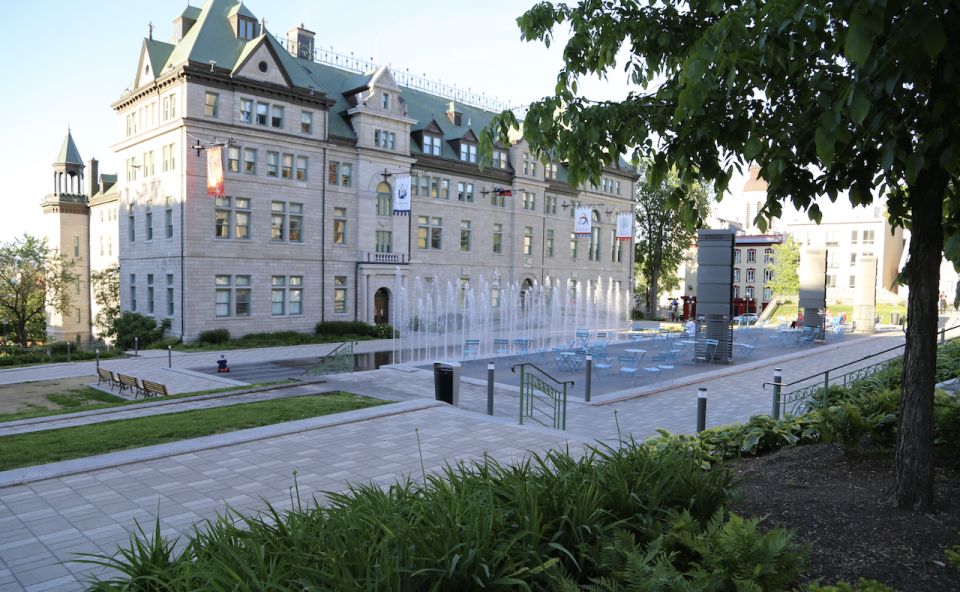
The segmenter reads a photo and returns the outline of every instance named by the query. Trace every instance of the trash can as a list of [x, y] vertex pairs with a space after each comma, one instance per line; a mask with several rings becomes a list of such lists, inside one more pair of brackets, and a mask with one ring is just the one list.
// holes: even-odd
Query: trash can
[[901, 316], [899, 312], [891, 312], [890, 315], [890, 321], [892, 325], [899, 325], [900, 323], [900, 316]]
[[435, 397], [437, 401], [441, 401], [454, 406], [458, 405], [458, 396], [460, 372], [460, 365], [452, 362], [434, 362]]

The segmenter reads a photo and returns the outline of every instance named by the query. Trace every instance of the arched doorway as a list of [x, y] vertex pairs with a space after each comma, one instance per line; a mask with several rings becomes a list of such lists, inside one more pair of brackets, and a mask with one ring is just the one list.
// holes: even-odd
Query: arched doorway
[[374, 298], [374, 324], [385, 324], [389, 323], [389, 315], [390, 293], [388, 289], [384, 288], [381, 288], [376, 291]]
[[520, 291], [520, 302], [521, 310], [525, 309], [527, 297], [528, 292], [533, 288], [533, 283], [531, 279], [527, 278], [522, 281]]

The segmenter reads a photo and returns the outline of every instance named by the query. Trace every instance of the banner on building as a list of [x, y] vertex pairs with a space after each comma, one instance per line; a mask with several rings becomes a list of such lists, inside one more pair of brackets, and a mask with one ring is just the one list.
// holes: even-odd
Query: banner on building
[[224, 183], [222, 157], [222, 148], [219, 146], [207, 147], [207, 185], [208, 195], [213, 196], [222, 196], [224, 192]]
[[591, 217], [591, 209], [588, 207], [577, 207], [575, 210], [575, 214], [574, 235], [590, 235], [592, 230]]
[[630, 213], [619, 213], [617, 217], [616, 234], [616, 239], [623, 241], [633, 239], [633, 215]]
[[499, 196], [513, 196], [512, 188], [506, 188], [494, 187], [493, 191], [494, 195]]
[[411, 177], [408, 173], [404, 175], [397, 175], [395, 178], [394, 207], [393, 214], [402, 216], [409, 215], [411, 208]]

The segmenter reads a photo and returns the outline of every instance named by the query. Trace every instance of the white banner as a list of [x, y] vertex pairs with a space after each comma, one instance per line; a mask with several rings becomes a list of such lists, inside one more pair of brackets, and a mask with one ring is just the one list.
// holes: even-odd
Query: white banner
[[616, 240], [629, 240], [633, 239], [633, 220], [634, 216], [630, 213], [619, 213], [617, 217], [616, 236]]
[[222, 158], [222, 148], [219, 146], [212, 146], [207, 148], [207, 185], [208, 195], [213, 196], [222, 196], [224, 193], [224, 184]]
[[591, 209], [588, 207], [578, 207], [575, 211], [575, 215], [574, 234], [579, 235], [590, 235], [592, 230], [591, 217]]
[[409, 215], [411, 208], [411, 176], [407, 174], [395, 176], [394, 208], [393, 213], [396, 215]]

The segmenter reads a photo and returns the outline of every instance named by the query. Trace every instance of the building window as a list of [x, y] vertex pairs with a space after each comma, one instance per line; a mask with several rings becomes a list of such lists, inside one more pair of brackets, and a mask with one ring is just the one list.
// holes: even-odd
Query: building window
[[424, 154], [436, 156], [440, 156], [441, 152], [441, 141], [440, 137], [427, 134], [424, 134], [423, 139], [423, 150]]
[[79, 258], [80, 256], [80, 241], [78, 236], [74, 237], [73, 245], [74, 257]]
[[733, 298], [737, 299], [740, 298], [740, 287], [738, 286], [733, 286]]
[[128, 221], [128, 238], [129, 242], [135, 242], [136, 238], [135, 217], [132, 204], [129, 208]]
[[525, 191], [521, 191], [522, 206], [524, 210], [528, 210], [532, 211], [535, 210], [535, 193], [527, 191], [523, 190]]
[[301, 114], [301, 132], [305, 134], [311, 134], [313, 126], [313, 112], [302, 111]]
[[748, 299], [753, 299], [754, 297], [754, 287], [752, 286], [747, 286], [745, 290], [745, 298]]
[[289, 241], [294, 242], [302, 242], [303, 212], [303, 205], [300, 203], [295, 203], [291, 202], [289, 205], [288, 217]]
[[217, 93], [207, 92], [205, 93], [204, 108], [204, 114], [208, 117], [218, 117], [218, 102], [219, 96]]
[[827, 274], [826, 279], [826, 287], [831, 288], [837, 287], [836, 286], [836, 275], [832, 274]]
[[257, 149], [247, 148], [244, 151], [244, 174], [256, 175]]
[[145, 215], [145, 232], [147, 241], [151, 241], [153, 238], [153, 216], [152, 212], [148, 210]]
[[414, 172], [411, 176], [411, 195], [419, 195], [419, 175]]
[[344, 245], [346, 237], [347, 211], [345, 207], [334, 207], [333, 232], [333, 243], [339, 245]]
[[740, 263], [741, 261], [741, 250], [739, 249], [735, 249], [734, 254], [734, 262], [736, 263]]
[[231, 208], [231, 198], [226, 196], [219, 196], [215, 198], [215, 238], [230, 238], [231, 220], [232, 215]]
[[558, 169], [558, 165], [555, 163], [548, 163], [544, 165], [544, 173], [545, 179], [550, 180], [555, 180], [557, 177]]
[[153, 315], [155, 311], [154, 286], [153, 287], [154, 278], [154, 274], [147, 274], [147, 310], [148, 314]]
[[747, 252], [747, 261], [748, 263], [752, 263], [756, 262], [756, 250], [754, 249], [748, 249]]
[[850, 256], [850, 265], [852, 266], [856, 264], [857, 256], [857, 254], [856, 253], [852, 253]]
[[388, 253], [392, 252], [392, 231], [386, 231], [378, 230], [376, 233], [376, 253]]
[[474, 200], [474, 184], [467, 182], [458, 182], [458, 200], [472, 203]]
[[733, 281], [736, 282], [740, 282], [741, 280], [741, 270], [738, 268], [734, 268], [733, 273]]
[[284, 107], [277, 105], [273, 105], [271, 111], [271, 126], [275, 128], [281, 129], [283, 128], [284, 112]]
[[286, 285], [286, 276], [271, 276], [271, 315], [286, 315], [286, 302], [287, 298]]
[[130, 310], [136, 313], [137, 309], [137, 303], [136, 280], [136, 274], [130, 274], [129, 296], [130, 300]]
[[293, 175], [293, 154], [284, 153], [282, 156], [281, 167], [281, 177], [285, 179], [291, 179]]
[[765, 283], [771, 281], [773, 278], [773, 270], [771, 269], [764, 269], [764, 281]]
[[546, 243], [545, 245], [546, 249], [546, 255], [549, 257], [554, 257], [554, 230], [550, 229], [546, 231], [546, 235], [545, 239]]
[[374, 130], [374, 144], [378, 147], [391, 150], [395, 149], [396, 145], [396, 135], [394, 132], [390, 132], [383, 130]]
[[578, 247], [577, 238], [576, 234], [572, 233], [570, 235], [570, 242], [569, 247], [570, 257], [572, 260], [576, 260], [577, 256]]
[[297, 156], [296, 161], [295, 178], [299, 181], [307, 181], [307, 163], [308, 165], [307, 157], [301, 156]]
[[170, 203], [170, 198], [167, 198], [167, 205], [164, 212], [164, 216], [165, 238], [169, 239], [173, 237], [173, 211], [172, 207]]
[[460, 250], [464, 252], [469, 252], [471, 249], [471, 222], [467, 220], [462, 220], [460, 226]]
[[493, 168], [502, 169], [506, 169], [508, 165], [508, 152], [501, 150], [494, 150], [492, 157], [492, 164]]
[[243, 99], [243, 97], [240, 101], [240, 118], [242, 122], [249, 123], [253, 123], [253, 101], [250, 99]]
[[238, 38], [250, 40], [254, 38], [255, 34], [255, 25], [253, 21], [243, 18], [238, 18], [237, 27], [237, 34]]
[[250, 200], [247, 198], [238, 198], [234, 199], [234, 237], [238, 239], [250, 239]]
[[269, 114], [269, 104], [261, 102], [257, 102], [256, 107], [256, 122], [258, 125], [262, 125], [266, 126], [268, 124]]
[[753, 269], [747, 269], [746, 272], [746, 281], [749, 282], [754, 282], [755, 280], [755, 270]]
[[437, 217], [418, 216], [418, 230], [417, 243], [419, 249], [441, 250], [442, 246], [442, 218]]
[[387, 183], [382, 183], [378, 186], [377, 201], [377, 216], [390, 216], [392, 213], [392, 195], [391, 188]]
[[268, 151], [267, 154], [266, 175], [269, 177], [279, 177], [279, 162], [280, 156], [278, 152]]
[[143, 161], [143, 170], [144, 176], [153, 176], [155, 173], [155, 168], [154, 164], [155, 158], [154, 159], [155, 154], [152, 150], [145, 153]]
[[839, 235], [838, 231], [831, 230], [826, 232], [826, 237], [825, 242], [826, 246], [839, 246]]
[[531, 256], [533, 253], [533, 228], [529, 226], [524, 228], [523, 243], [523, 251], [525, 256]]
[[854, 288], [856, 287], [856, 276], [854, 275], [849, 275], [849, 288], [853, 289]]
[[774, 262], [773, 253], [773, 249], [765, 249], [764, 254], [764, 262], [766, 263], [770, 263]]
[[439, 190], [440, 182], [440, 177], [431, 177], [430, 193], [431, 197], [435, 198], [439, 198], [440, 194]]
[[522, 170], [524, 175], [529, 175], [531, 168], [530, 169], [531, 162], [530, 153], [524, 153], [522, 158], [523, 164]]
[[[594, 225], [591, 230], [590, 241], [588, 255], [588, 259], [592, 261], [600, 261], [601, 246], [600, 241], [600, 228]], [[596, 212], [594, 212], [594, 216], [596, 216]]]
[[465, 162], [476, 163], [477, 155], [477, 146], [472, 144], [462, 143], [460, 145], [460, 160]]
[[545, 196], [544, 201], [544, 213], [557, 214], [557, 201], [558, 201], [556, 196]]
[[[445, 178], [441, 180], [441, 197], [444, 199], [449, 199], [450, 191], [450, 179]], [[471, 199], [472, 197], [472, 184], [470, 184], [471, 190]]]
[[240, 171], [240, 158], [241, 150], [239, 147], [229, 146], [227, 152], [227, 171], [235, 173]]
[[136, 158], [134, 157], [126, 160], [126, 180], [129, 182], [135, 181], [137, 177], [137, 170], [139, 167], [136, 162]]
[[382, 109], [386, 110], [390, 110], [391, 100], [391, 95], [385, 91], [381, 96], [381, 105]]
[[492, 248], [493, 253], [498, 254], [502, 254], [503, 240], [503, 223], [496, 223], [493, 225]]
[[250, 316], [250, 276], [242, 275], [235, 276], [225, 275], [215, 275], [215, 313], [216, 317], [245, 316]]
[[863, 230], [862, 233], [862, 244], [867, 245], [873, 245], [875, 240], [875, 230]]
[[856, 230], [852, 230], [851, 233], [851, 237], [850, 241], [853, 245], [857, 244], [858, 240], [858, 231]]
[[285, 240], [285, 229], [286, 207], [285, 202], [279, 202], [275, 201], [271, 203], [271, 241], [281, 241]]
[[419, 194], [425, 197], [430, 197], [430, 176], [426, 175], [422, 175], [419, 179], [420, 179], [420, 189]]
[[347, 276], [335, 276], [334, 280], [334, 299], [333, 312], [337, 314], [343, 314], [347, 312]]
[[352, 164], [348, 163], [343, 163], [332, 161], [328, 165], [328, 183], [334, 185], [340, 185], [346, 187], [350, 187], [352, 184]]

